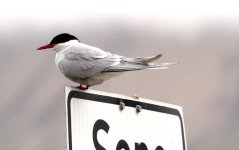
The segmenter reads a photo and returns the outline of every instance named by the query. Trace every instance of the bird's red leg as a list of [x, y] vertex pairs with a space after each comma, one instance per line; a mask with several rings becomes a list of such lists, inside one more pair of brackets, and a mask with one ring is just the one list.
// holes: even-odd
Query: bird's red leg
[[80, 84], [80, 86], [77, 86], [78, 89], [83, 90], [88, 90], [89, 86], [90, 85], [86, 85]]

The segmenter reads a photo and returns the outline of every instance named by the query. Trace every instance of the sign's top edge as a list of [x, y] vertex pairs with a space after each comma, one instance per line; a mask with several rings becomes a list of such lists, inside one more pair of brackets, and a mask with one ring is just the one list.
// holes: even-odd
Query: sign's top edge
[[132, 100], [141, 102], [150, 103], [152, 104], [164, 106], [174, 108], [178, 110], [182, 113], [182, 107], [180, 106], [166, 103], [154, 100], [151, 100], [139, 97], [139, 98], [127, 96], [120, 94], [112, 93], [101, 91], [90, 89], [89, 89], [85, 91], [81, 91], [78, 89], [74, 87], [69, 86], [65, 86], [65, 92], [67, 96], [71, 91], [76, 91], [88, 93], [93, 94], [102, 95], [106, 96], [115, 97], [119, 98]]

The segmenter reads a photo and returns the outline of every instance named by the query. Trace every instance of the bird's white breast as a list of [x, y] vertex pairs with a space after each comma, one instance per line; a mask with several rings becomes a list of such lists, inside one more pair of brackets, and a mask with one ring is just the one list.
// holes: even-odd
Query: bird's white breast
[[58, 69], [62, 72], [60, 68], [59, 67], [60, 62], [64, 59], [65, 59], [64, 54], [65, 53], [59, 52], [57, 53], [56, 54], [55, 59], [55, 63]]

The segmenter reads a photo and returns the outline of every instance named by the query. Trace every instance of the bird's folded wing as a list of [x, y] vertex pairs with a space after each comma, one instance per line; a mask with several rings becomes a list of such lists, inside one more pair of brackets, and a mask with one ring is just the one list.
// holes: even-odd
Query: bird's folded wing
[[145, 57], [131, 58], [123, 58], [123, 60], [134, 63], [145, 64], [151, 63], [152, 62], [160, 58], [161, 56], [162, 58], [162, 54], [157, 54], [159, 55], [149, 57]]
[[117, 72], [132, 71], [136, 70], [149, 69], [166, 69], [170, 66], [175, 64], [177, 63], [166, 63], [152, 64], [153, 63], [144, 64], [134, 63], [122, 61], [121, 62], [120, 64], [111, 66], [105, 69], [105, 72]]
[[111, 66], [119, 64], [121, 59], [120, 60], [120, 56], [112, 54], [108, 52], [100, 51], [95, 51], [91, 49], [85, 50], [72, 50], [65, 53], [65, 61], [68, 61], [64, 64], [68, 64], [68, 67], [72, 68], [68, 71], [75, 76], [82, 78], [90, 77], [91, 76], [101, 72], [105, 70], [105, 68], [107, 68]]

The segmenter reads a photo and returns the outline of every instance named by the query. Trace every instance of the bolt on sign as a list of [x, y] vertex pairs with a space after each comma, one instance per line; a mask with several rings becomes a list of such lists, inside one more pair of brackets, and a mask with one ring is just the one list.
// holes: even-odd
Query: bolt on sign
[[181, 107], [173, 105], [150, 100], [143, 99], [138, 97], [128, 97], [121, 95], [97, 91], [94, 90], [80, 91], [74, 88], [68, 87], [65, 88], [66, 96], [67, 138], [68, 150], [186, 150], [186, 141], [182, 110]]

